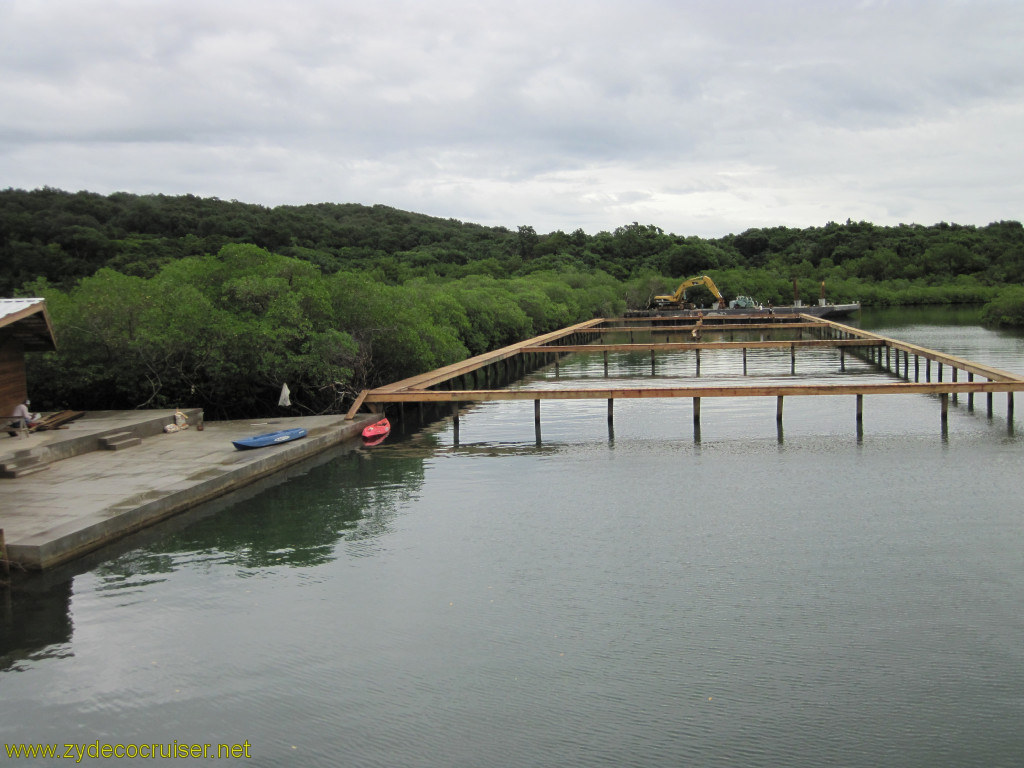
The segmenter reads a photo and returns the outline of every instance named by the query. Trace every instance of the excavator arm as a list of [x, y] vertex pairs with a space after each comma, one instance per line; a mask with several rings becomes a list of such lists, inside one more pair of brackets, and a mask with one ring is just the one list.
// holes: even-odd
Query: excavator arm
[[685, 279], [672, 295], [654, 296], [652, 304], [656, 307], [681, 307], [685, 302], [687, 289], [699, 285], [705, 286], [715, 297], [718, 307], [725, 307], [725, 302], [724, 298], [711, 278], [705, 275]]

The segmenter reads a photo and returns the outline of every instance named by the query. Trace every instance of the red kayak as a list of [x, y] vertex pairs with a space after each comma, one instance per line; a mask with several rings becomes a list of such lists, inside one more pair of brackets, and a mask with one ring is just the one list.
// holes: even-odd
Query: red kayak
[[387, 418], [384, 418], [379, 421], [364, 428], [362, 432], [363, 440], [379, 442], [389, 434], [391, 427]]

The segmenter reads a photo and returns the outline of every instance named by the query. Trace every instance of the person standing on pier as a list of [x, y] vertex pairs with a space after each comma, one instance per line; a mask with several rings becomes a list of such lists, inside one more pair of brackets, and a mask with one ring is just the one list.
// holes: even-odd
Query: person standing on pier
[[692, 338], [696, 341], [700, 341], [702, 334], [703, 318], [704, 320], [703, 312], [698, 311], [697, 320], [695, 326], [691, 331]]

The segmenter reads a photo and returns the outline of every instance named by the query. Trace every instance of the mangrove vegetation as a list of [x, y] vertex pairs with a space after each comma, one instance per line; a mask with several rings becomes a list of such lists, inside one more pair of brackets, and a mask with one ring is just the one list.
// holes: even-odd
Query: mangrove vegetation
[[332, 204], [269, 207], [191, 196], [73, 193], [48, 188], [0, 191], [0, 295], [46, 297], [58, 340], [58, 352], [30, 357], [32, 399], [43, 409], [202, 406], [210, 418], [273, 415], [282, 383], [292, 389], [293, 414], [342, 411], [358, 391], [589, 318], [646, 306], [653, 295], [672, 291], [682, 277], [708, 273], [727, 297], [743, 294], [776, 304], [792, 303], [794, 286], [806, 301], [814, 301], [824, 280], [829, 300], [874, 305], [964, 303], [985, 304], [985, 318], [995, 324], [1024, 324], [1024, 229], [1018, 221], [1002, 221], [979, 227], [951, 224], [882, 226], [850, 221], [803, 229], [772, 227], [712, 238], [678, 235], [634, 222], [608, 232], [536, 232], [532, 226], [491, 227], [411, 213], [380, 205]]

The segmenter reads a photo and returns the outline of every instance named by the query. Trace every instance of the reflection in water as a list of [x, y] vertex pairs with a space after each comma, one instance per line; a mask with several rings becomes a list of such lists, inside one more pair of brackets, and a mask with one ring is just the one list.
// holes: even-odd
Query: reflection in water
[[72, 635], [72, 625], [69, 613], [71, 598], [71, 582], [67, 580], [52, 581], [44, 577], [39, 577], [10, 590], [0, 589], [0, 671], [19, 668], [20, 661], [71, 656], [72, 652], [68, 645]]
[[17, 579], [12, 589], [0, 593], [0, 669], [17, 668], [20, 661], [71, 653], [64, 645], [72, 639], [72, 624], [69, 611], [74, 576], [89, 570], [101, 579], [97, 592], [115, 591], [123, 596], [164, 580], [164, 575], [185, 567], [227, 565], [249, 571], [282, 566], [308, 568], [333, 560], [340, 541], [350, 542], [356, 555], [363, 542], [383, 535], [399, 507], [412, 502], [424, 477], [423, 461], [430, 453], [425, 444], [417, 450], [403, 450], [396, 436], [397, 455], [383, 462], [355, 443], [333, 450], [227, 497], [210, 502], [62, 568]]
[[[411, 456], [379, 463], [371, 450], [356, 449], [325, 464], [311, 468], [305, 474], [265, 490], [257, 496], [235, 504], [161, 539], [150, 546], [97, 567], [97, 572], [108, 577], [172, 571], [179, 556], [213, 557], [219, 562], [247, 569], [257, 569], [276, 566], [312, 567], [332, 560], [339, 541], [371, 538], [384, 532], [397, 507], [413, 499], [423, 479], [422, 458]], [[365, 481], [368, 474], [376, 479], [372, 484]]]

